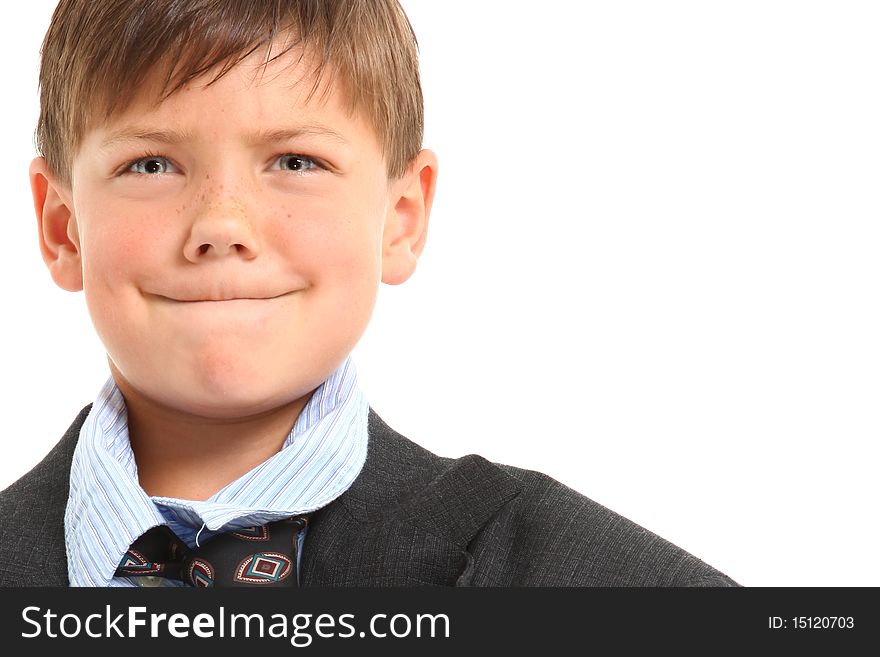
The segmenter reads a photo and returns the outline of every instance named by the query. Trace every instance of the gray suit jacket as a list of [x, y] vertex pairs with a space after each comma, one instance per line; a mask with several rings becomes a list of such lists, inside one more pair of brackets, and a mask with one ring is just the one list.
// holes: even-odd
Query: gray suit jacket
[[[303, 550], [301, 567], [304, 586], [736, 586], [735, 582], [688, 553], [543, 474], [488, 462], [475, 454], [456, 459], [438, 457], [393, 431], [370, 409], [368, 455], [364, 468], [348, 492], [313, 516]], [[0, 586], [68, 586], [68, 578], [63, 525], [72, 455], [89, 408], [85, 407], [53, 450], [31, 471], [0, 494]]]

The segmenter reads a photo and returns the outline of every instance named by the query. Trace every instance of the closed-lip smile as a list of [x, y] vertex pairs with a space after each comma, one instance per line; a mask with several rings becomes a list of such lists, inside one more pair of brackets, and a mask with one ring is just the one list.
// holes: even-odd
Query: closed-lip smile
[[227, 301], [244, 300], [269, 300], [278, 298], [292, 294], [293, 290], [272, 296], [234, 296], [213, 298], [209, 296], [202, 298], [175, 298], [157, 294], [156, 296], [167, 301], [179, 303], [215, 303]]

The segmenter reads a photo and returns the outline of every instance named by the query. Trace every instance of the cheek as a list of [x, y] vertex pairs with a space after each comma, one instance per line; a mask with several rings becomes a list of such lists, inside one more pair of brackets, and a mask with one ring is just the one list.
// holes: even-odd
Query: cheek
[[126, 335], [133, 327], [148, 322], [141, 290], [148, 289], [151, 280], [161, 280], [163, 269], [167, 270], [167, 262], [163, 265], [161, 254], [166, 250], [163, 246], [169, 228], [156, 219], [164, 215], [159, 212], [133, 212], [130, 204], [115, 204], [106, 200], [100, 204], [83, 205], [77, 208], [80, 217], [81, 239], [85, 300], [94, 325], [106, 343], [118, 335]]
[[287, 212], [273, 234], [267, 235], [268, 241], [281, 251], [283, 259], [292, 269], [308, 276], [313, 283], [337, 283], [361, 289], [365, 286], [378, 285], [381, 268], [381, 223], [377, 212], [366, 212], [361, 208], [331, 208], [318, 203], [308, 207], [302, 207]]

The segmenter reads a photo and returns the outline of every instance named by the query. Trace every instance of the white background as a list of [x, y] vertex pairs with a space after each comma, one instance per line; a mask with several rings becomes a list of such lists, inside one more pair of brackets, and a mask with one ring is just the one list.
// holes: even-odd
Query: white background
[[[421, 45], [427, 113], [426, 145], [438, 153], [442, 169], [426, 252], [413, 279], [399, 287], [383, 287], [371, 326], [355, 353], [362, 383], [374, 408], [396, 429], [441, 455], [481, 454], [492, 460], [543, 471], [673, 542], [747, 585], [880, 585], [877, 466], [880, 314], [878, 307], [880, 211], [880, 8], [874, 2], [746, 1], [731, 2], [404, 0]], [[37, 110], [38, 49], [55, 1], [24, 2], [0, 28], [0, 59], [6, 98], [2, 106], [3, 298], [0, 489], [27, 471], [50, 449], [108, 376], [103, 350], [93, 332], [82, 295], [56, 289], [40, 257], [27, 177]]]

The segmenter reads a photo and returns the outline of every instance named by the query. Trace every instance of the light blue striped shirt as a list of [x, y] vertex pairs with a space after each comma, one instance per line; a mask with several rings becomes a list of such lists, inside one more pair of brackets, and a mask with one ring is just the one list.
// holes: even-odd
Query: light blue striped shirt
[[[135, 460], [130, 446], [125, 401], [112, 376], [104, 384], [83, 425], [72, 460], [69, 497], [65, 517], [65, 536], [70, 586], [134, 586], [146, 583], [144, 578], [114, 577], [116, 568], [132, 542], [151, 527], [166, 523], [190, 548], [220, 532], [256, 525], [323, 508], [351, 486], [366, 461], [368, 404], [358, 386], [355, 368], [350, 356], [310, 397], [279, 452], [203, 502], [149, 496], [139, 485]], [[172, 580], [162, 580], [164, 585], [176, 585]]]

